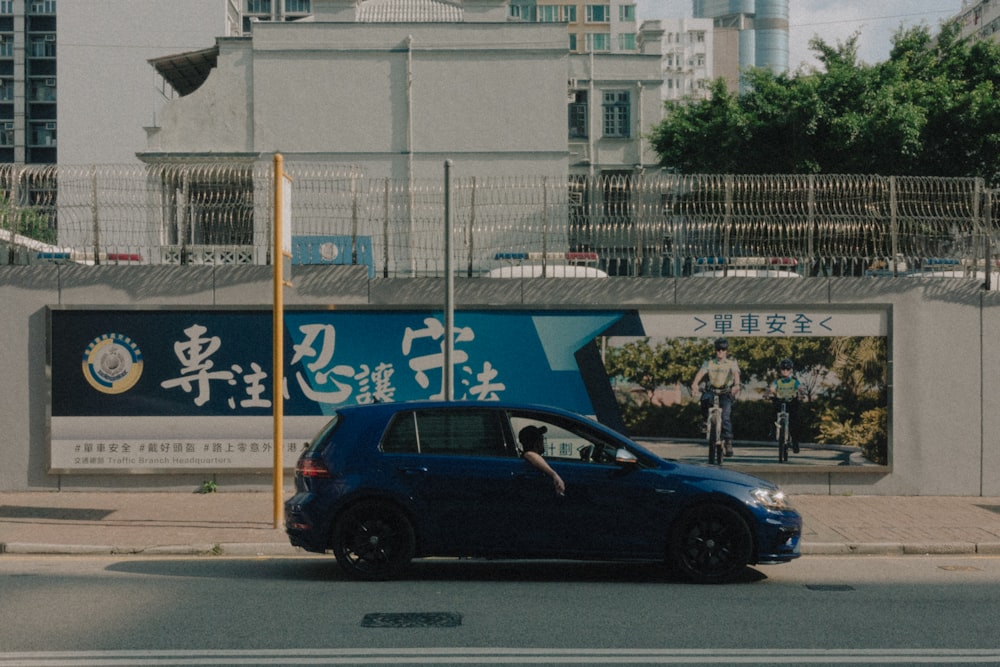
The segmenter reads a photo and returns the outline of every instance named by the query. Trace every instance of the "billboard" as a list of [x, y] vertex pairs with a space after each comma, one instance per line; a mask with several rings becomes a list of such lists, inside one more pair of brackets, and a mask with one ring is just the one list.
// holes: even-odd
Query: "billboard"
[[[883, 342], [875, 365], [888, 369], [889, 307], [827, 307], [820, 309], [762, 307], [730, 312], [721, 308], [633, 309], [473, 309], [456, 311], [452, 361], [456, 400], [506, 400], [554, 405], [592, 416], [671, 457], [700, 459], [698, 435], [690, 433], [691, 401], [682, 389], [689, 370], [676, 359], [698, 353], [716, 337], [725, 334], [754, 359], [745, 376], [748, 402], [767, 377], [767, 355], [782, 350], [809, 352], [808, 379], [815, 381], [812, 400], [846, 400], [844, 375], [850, 370], [836, 363], [836, 349], [866, 341]], [[222, 309], [105, 309], [53, 307], [49, 310], [51, 401], [49, 470], [55, 473], [108, 473], [267, 470], [272, 466], [272, 316], [270, 310]], [[312, 436], [342, 404], [441, 398], [445, 337], [443, 312], [434, 308], [388, 309], [355, 308], [286, 310], [284, 317], [284, 459], [290, 467]], [[768, 448], [736, 433], [740, 452]], [[843, 465], [840, 455], [800, 465]], [[888, 465], [888, 445], [885, 441], [886, 461], [870, 462], [875, 468]], [[736, 460], [732, 464], [752, 465], [756, 459]]]

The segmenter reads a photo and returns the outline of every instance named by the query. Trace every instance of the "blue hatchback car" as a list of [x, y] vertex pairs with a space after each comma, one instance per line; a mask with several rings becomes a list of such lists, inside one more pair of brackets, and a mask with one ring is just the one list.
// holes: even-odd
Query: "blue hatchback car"
[[[339, 565], [353, 577], [370, 580], [392, 578], [417, 557], [460, 557], [664, 561], [691, 582], [727, 582], [751, 564], [783, 563], [798, 557], [802, 519], [775, 484], [728, 469], [664, 460], [622, 435], [594, 421], [558, 408], [499, 402], [428, 402], [377, 403], [341, 408], [298, 458], [295, 476], [296, 494], [285, 503], [285, 528], [292, 544], [311, 552], [334, 554]], [[522, 457], [518, 434], [530, 426], [544, 433], [544, 459], [566, 484], [562, 495], [545, 472]]]

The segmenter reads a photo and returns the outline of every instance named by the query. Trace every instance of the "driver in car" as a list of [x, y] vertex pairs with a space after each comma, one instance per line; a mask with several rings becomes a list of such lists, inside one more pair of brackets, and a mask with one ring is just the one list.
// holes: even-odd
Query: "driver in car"
[[563, 496], [565, 492], [565, 485], [562, 479], [543, 458], [544, 448], [544, 434], [548, 429], [544, 426], [539, 427], [530, 424], [519, 431], [518, 438], [523, 450], [521, 457], [552, 478], [557, 495]]

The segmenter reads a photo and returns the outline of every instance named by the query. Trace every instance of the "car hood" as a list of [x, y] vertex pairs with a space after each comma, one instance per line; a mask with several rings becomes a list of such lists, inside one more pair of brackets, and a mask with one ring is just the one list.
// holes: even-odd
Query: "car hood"
[[762, 478], [749, 474], [726, 468], [697, 463], [686, 463], [669, 460], [664, 460], [668, 472], [673, 475], [682, 477], [692, 482], [700, 481], [732, 484], [750, 488], [760, 487], [771, 488], [777, 488], [776, 484]]

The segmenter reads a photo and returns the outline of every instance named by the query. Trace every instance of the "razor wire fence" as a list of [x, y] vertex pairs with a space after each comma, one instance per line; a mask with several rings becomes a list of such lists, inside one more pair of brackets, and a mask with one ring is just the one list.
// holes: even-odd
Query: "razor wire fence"
[[[293, 264], [365, 265], [371, 277], [441, 277], [444, 272], [444, 221], [446, 193], [452, 217], [453, 266], [459, 275], [481, 276], [516, 267], [528, 267], [520, 275], [575, 275], [555, 267], [583, 265], [612, 276], [869, 276], [923, 273], [976, 277], [995, 266], [997, 193], [973, 178], [890, 177], [866, 175], [680, 175], [657, 173], [586, 177], [452, 177], [448, 194], [442, 180], [374, 178], [357, 167], [288, 161]], [[75, 167], [0, 165], [0, 263], [151, 264], [270, 264], [273, 260], [273, 166], [268, 160], [218, 164], [102, 165]]]

